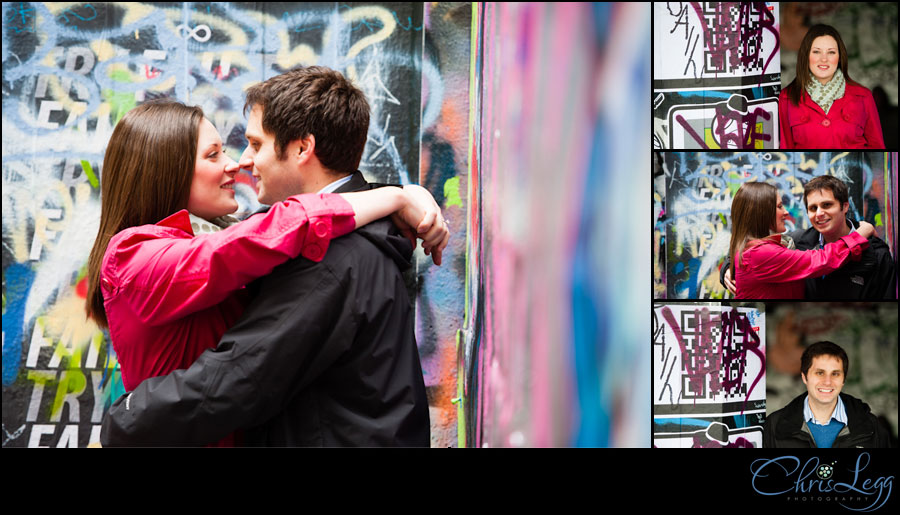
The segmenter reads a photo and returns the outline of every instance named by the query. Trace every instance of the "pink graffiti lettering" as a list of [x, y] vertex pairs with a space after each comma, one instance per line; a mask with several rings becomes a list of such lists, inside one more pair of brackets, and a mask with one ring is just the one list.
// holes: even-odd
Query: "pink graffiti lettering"
[[[775, 28], [774, 16], [768, 9], [765, 2], [717, 2], [711, 23], [707, 23], [707, 19], [699, 2], [690, 2], [703, 27], [705, 44], [708, 50], [710, 67], [719, 71], [730, 71], [740, 66], [750, 66], [759, 61], [764, 29], [775, 35], [775, 47], [767, 59], [760, 75], [760, 84], [768, 66], [778, 51], [780, 45], [778, 32]], [[738, 24], [732, 22], [732, 12], [736, 7], [740, 9]], [[757, 14], [755, 21], [752, 17], [755, 10]]]
[[[735, 307], [731, 312], [723, 312], [722, 317], [722, 330], [720, 348], [723, 353], [723, 364], [725, 372], [725, 378], [722, 385], [729, 393], [739, 393], [745, 373], [746, 356], [748, 351], [754, 353], [760, 360], [762, 364], [760, 371], [754, 379], [745, 395], [742, 413], [746, 407], [746, 402], [753, 390], [764, 374], [765, 366], [765, 357], [760, 348], [760, 339], [758, 333], [752, 325], [746, 315], [739, 313]], [[734, 340], [735, 333], [744, 335], [740, 342]]]
[[[711, 316], [707, 307], [694, 311], [698, 326], [694, 345], [689, 350], [682, 331], [674, 314], [669, 307], [663, 307], [661, 311], [664, 318], [672, 330], [678, 343], [682, 358], [682, 365], [692, 393], [704, 392], [708, 380], [709, 396], [713, 397], [721, 392], [733, 395], [740, 394], [744, 396], [743, 414], [748, 398], [763, 376], [765, 367], [765, 357], [760, 347], [760, 338], [747, 317], [734, 308], [729, 312], [723, 312], [721, 316]], [[747, 353], [754, 353], [760, 360], [762, 364], [760, 371], [750, 385], [746, 393], [740, 392], [744, 381]], [[712, 336], [712, 329], [717, 326], [721, 327], [721, 336], [717, 345]], [[719, 374], [722, 369], [724, 378]]]
[[[747, 114], [729, 109], [724, 106], [717, 106], [717, 111], [712, 124], [712, 131], [721, 148], [753, 149], [758, 141], [771, 141], [771, 135], [756, 132], [756, 125], [759, 118], [770, 120], [772, 115], [760, 107]], [[677, 115], [675, 119], [702, 149], [710, 149], [705, 141], [688, 123], [682, 115]]]

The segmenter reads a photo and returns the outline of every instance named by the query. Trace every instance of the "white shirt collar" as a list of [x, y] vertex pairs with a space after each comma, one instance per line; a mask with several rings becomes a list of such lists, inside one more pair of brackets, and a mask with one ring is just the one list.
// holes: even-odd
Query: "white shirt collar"
[[[837, 421], [846, 425], [848, 424], [847, 416], [842, 399], [838, 396], [837, 403], [831, 417], [828, 422], [830, 423], [831, 419], [837, 420]], [[809, 405], [809, 396], [808, 394], [803, 404], [804, 408], [803, 414], [805, 421], [814, 423], [818, 425], [828, 425], [826, 424], [820, 424], [815, 418]]]
[[318, 193], [322, 194], [325, 193], [333, 193], [337, 189], [348, 182], [349, 182], [353, 175], [354, 174], [350, 174], [338, 180], [333, 182], [321, 189]]
[[[821, 232], [820, 234], [819, 232], [819, 249], [823, 249], [825, 245], [824, 237]], [[847, 224], [850, 228], [851, 232], [855, 230], [857, 228], [849, 218], [845, 218]]]

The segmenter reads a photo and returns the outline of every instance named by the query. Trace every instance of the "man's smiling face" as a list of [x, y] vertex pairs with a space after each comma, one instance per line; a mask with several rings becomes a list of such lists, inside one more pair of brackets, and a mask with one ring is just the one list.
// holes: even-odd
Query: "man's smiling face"
[[845, 380], [842, 360], [836, 356], [826, 355], [821, 355], [813, 358], [811, 366], [805, 375], [801, 374], [801, 378], [806, 385], [811, 403], [815, 403], [823, 407], [832, 406], [836, 402]]
[[838, 237], [842, 236], [846, 226], [846, 216], [849, 207], [849, 203], [840, 204], [835, 198], [833, 192], [829, 189], [821, 189], [809, 192], [806, 199], [808, 216], [813, 227], [824, 236], [827, 241], [832, 241]]

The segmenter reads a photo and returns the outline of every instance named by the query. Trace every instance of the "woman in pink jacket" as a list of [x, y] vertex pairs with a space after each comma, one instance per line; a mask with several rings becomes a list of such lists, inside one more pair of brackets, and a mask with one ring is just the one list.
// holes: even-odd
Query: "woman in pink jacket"
[[779, 95], [779, 115], [780, 149], [885, 149], [880, 121], [871, 91], [849, 77], [847, 51], [839, 34], [833, 27], [826, 25], [815, 25], [809, 29], [801, 44], [798, 54], [795, 79]]
[[[145, 379], [187, 367], [205, 350], [216, 346], [220, 337], [236, 322], [244, 308], [242, 287], [298, 254], [317, 262], [323, 258], [330, 240], [393, 212], [424, 237], [423, 247], [442, 250], [448, 234], [436, 203], [423, 191], [387, 187], [359, 193], [294, 195], [241, 223], [223, 218], [237, 210], [234, 187], [238, 164], [224, 154], [221, 138], [200, 109], [171, 101], [146, 103], [128, 112], [114, 129], [103, 162], [100, 229], [89, 259], [86, 313], [102, 327], [107, 327], [120, 365], [124, 387], [130, 391]], [[219, 444], [233, 444], [231, 436]]]
[[788, 212], [784, 209], [778, 189], [769, 184], [761, 182], [749, 182], [742, 185], [734, 197], [731, 210], [732, 234], [730, 245], [731, 269], [736, 271], [735, 280], [737, 286], [736, 299], [802, 299], [804, 295], [805, 278], [823, 275], [836, 270], [854, 256], [858, 259], [860, 254], [869, 244], [867, 239], [874, 234], [874, 226], [862, 220], [857, 230], [835, 242], [826, 244], [823, 250], [802, 251], [794, 249], [793, 241], [781, 234], [786, 231], [784, 222]]

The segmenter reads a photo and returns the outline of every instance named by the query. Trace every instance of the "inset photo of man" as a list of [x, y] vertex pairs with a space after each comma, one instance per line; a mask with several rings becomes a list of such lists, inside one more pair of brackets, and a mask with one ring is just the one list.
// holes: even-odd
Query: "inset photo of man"
[[895, 303], [863, 304], [855, 303], [778, 304], [768, 303], [767, 308], [768, 326], [766, 419], [763, 430], [763, 448], [884, 448], [897, 446], [897, 307]]

